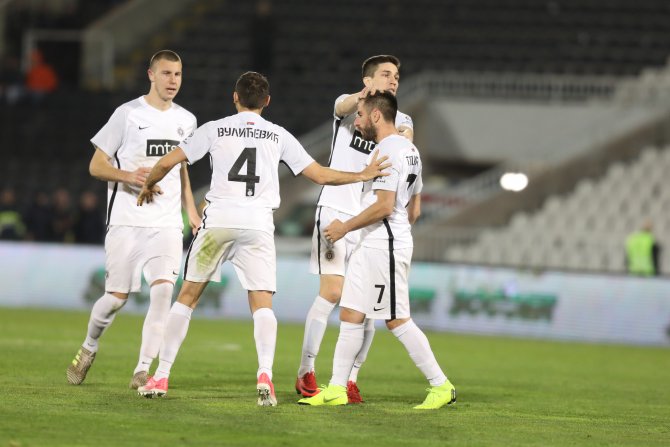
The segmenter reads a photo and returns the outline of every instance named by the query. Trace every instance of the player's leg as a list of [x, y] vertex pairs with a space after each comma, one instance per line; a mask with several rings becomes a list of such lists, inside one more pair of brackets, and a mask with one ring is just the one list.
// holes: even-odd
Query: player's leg
[[337, 212], [331, 208], [319, 206], [316, 211], [315, 218], [315, 226], [313, 231], [310, 261], [310, 273], [319, 275], [320, 281], [319, 293], [316, 297], [306, 317], [300, 364], [296, 381], [296, 392], [306, 397], [312, 396], [318, 393], [315, 375], [315, 363], [326, 328], [329, 317], [341, 296], [347, 251], [345, 240], [340, 240], [334, 244], [326, 240], [323, 231], [333, 219], [337, 217]]
[[309, 405], [343, 405], [348, 403], [347, 388], [347, 382], [356, 357], [362, 346], [364, 335], [364, 326], [365, 314], [355, 310], [344, 307], [341, 307], [340, 314], [341, 323], [338, 338], [335, 349], [333, 361], [333, 373], [329, 385], [315, 396], [301, 399], [298, 403]]
[[102, 334], [111, 324], [114, 319], [116, 312], [122, 308], [127, 301], [127, 294], [123, 294], [115, 292], [107, 292], [97, 300], [93, 307], [89, 318], [87, 334], [85, 340], [67, 369], [66, 373], [69, 384], [80, 385], [84, 380], [94, 360], [98, 350], [98, 341]]
[[393, 281], [386, 284], [395, 298], [390, 302], [392, 307], [391, 318], [387, 319], [386, 325], [396, 337], [404, 346], [415, 364], [424, 375], [431, 385], [428, 396], [422, 404], [414, 408], [419, 409], [436, 409], [456, 401], [456, 391], [443, 372], [436, 359], [426, 336], [410, 318], [408, 279], [412, 248], [395, 250], [389, 261], [393, 264]]
[[364, 332], [363, 343], [359, 352], [356, 357], [347, 382], [347, 393], [350, 404], [363, 403], [364, 401], [360, 393], [357, 383], [358, 374], [364, 362], [365, 362], [373, 340], [375, 332], [375, 320], [371, 319], [365, 319], [364, 326]]
[[319, 294], [315, 299], [308, 313], [306, 318], [300, 365], [296, 382], [296, 392], [305, 397], [313, 396], [318, 392], [315, 375], [315, 362], [327, 327], [329, 316], [340, 299], [344, 276], [325, 274], [320, 276], [320, 287]]
[[136, 236], [130, 227], [124, 227], [114, 226], [109, 229], [105, 240], [106, 262], [106, 281], [105, 286], [106, 292], [94, 304], [89, 319], [86, 338], [66, 371], [67, 379], [69, 383], [77, 385], [83, 382], [93, 362], [98, 351], [98, 342], [103, 333], [112, 323], [117, 312], [126, 304], [129, 292], [132, 288], [140, 273], [137, 256], [134, 256], [136, 245]]
[[272, 371], [276, 346], [277, 330], [277, 321], [272, 308], [272, 292], [266, 291], [253, 291], [249, 290], [248, 295], [249, 303], [254, 325], [254, 337], [257, 353], [258, 362], [257, 379], [258, 405], [265, 406], [277, 406], [277, 401], [272, 380]]
[[142, 331], [142, 340], [140, 348], [139, 359], [134, 371], [129, 387], [135, 389], [146, 384], [151, 365], [158, 355], [163, 339], [165, 327], [170, 309], [171, 305], [171, 300], [174, 288], [174, 283], [166, 280], [159, 280], [154, 282], [150, 287], [150, 300]]
[[242, 286], [248, 291], [249, 304], [254, 324], [254, 336], [258, 359], [257, 384], [258, 404], [262, 406], [273, 406], [278, 405], [272, 382], [272, 374], [277, 334], [277, 321], [272, 308], [272, 298], [276, 288], [276, 255], [273, 235], [262, 231], [254, 230], [237, 230], [236, 242], [231, 253], [230, 259]]
[[145, 386], [138, 388], [138, 393], [146, 397], [161, 396], [165, 395], [167, 391], [168, 379], [179, 350], [187, 334], [193, 309], [197, 306], [198, 301], [208, 282], [220, 280], [220, 266], [230, 250], [232, 243], [230, 236], [223, 228], [201, 229], [193, 240], [186, 257], [184, 273], [184, 281], [178, 297], [169, 311], [164, 331], [164, 335], [159, 354], [160, 360], [154, 376], [150, 378]]
[[364, 338], [364, 322], [366, 314], [366, 307], [364, 302], [367, 298], [364, 292], [365, 286], [369, 281], [365, 266], [367, 262], [364, 252], [359, 248], [352, 255], [343, 289], [340, 314], [340, 329], [333, 359], [333, 375], [327, 388], [316, 395], [312, 397], [301, 399], [298, 403], [309, 405], [342, 405], [348, 403], [347, 390], [346, 388], [349, 376], [355, 360], [362, 347]]
[[431, 385], [428, 396], [422, 404], [413, 408], [418, 409], [437, 409], [445, 405], [450, 404], [456, 401], [456, 390], [441, 369], [436, 359], [426, 336], [410, 318], [398, 320], [391, 320], [387, 322], [387, 327], [391, 330], [393, 334], [405, 347], [415, 364], [424, 375]]
[[144, 397], [164, 396], [167, 392], [169, 374], [188, 331], [193, 310], [197, 305], [199, 299], [208, 282], [193, 282], [185, 280], [182, 285], [177, 301], [172, 306], [168, 315], [162, 344], [160, 350], [160, 360], [154, 376], [150, 377], [145, 385], [138, 388], [138, 393]]
[[174, 286], [179, 273], [182, 250], [182, 232], [175, 228], [168, 228], [164, 229], [156, 229], [146, 243], [145, 248], [145, 255], [148, 260], [144, 266], [144, 275], [150, 286], [149, 299], [149, 305], [143, 326], [139, 358], [130, 383], [130, 388], [135, 389], [146, 384], [149, 370], [153, 361], [157, 358], [163, 339], [164, 330], [171, 305]]

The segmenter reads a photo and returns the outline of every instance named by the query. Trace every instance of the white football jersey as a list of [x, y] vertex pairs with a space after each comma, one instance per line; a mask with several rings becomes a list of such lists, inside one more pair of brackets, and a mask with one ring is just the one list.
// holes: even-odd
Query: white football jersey
[[418, 149], [405, 137], [398, 135], [390, 135], [378, 143], [379, 156], [387, 155], [392, 166], [388, 168], [390, 175], [376, 178], [363, 184], [362, 205], [364, 209], [376, 202], [375, 190], [396, 191], [396, 199], [392, 214], [387, 218], [361, 229], [361, 244], [368, 247], [385, 249], [389, 249], [389, 241], [393, 240], [393, 248], [406, 248], [413, 247], [413, 241], [411, 233], [411, 225], [408, 219], [407, 206], [412, 196], [421, 192], [423, 186], [421, 173], [422, 165]]
[[[161, 111], [149, 105], [143, 96], [118, 107], [107, 122], [91, 140], [94, 146], [98, 147], [113, 159], [114, 166], [125, 171], [133, 171], [140, 167], [153, 167], [159, 158], [179, 146], [182, 140], [192, 133], [197, 125], [195, 115], [175, 103], [167, 110]], [[117, 182], [108, 182], [108, 196], [107, 225], [118, 225], [144, 227], [174, 227], [183, 228], [181, 213], [181, 184], [178, 164], [158, 184], [164, 194], [156, 196], [153, 203], [137, 207], [137, 198], [140, 188]]]
[[196, 130], [193, 136], [187, 139], [181, 146], [191, 164], [210, 153], [213, 174], [210, 189], [205, 198], [208, 203], [203, 215], [203, 228], [217, 227], [260, 230], [274, 234], [273, 212], [280, 204], [278, 169], [279, 162], [286, 164], [294, 175], [298, 175], [310, 164], [314, 161], [295, 137], [283, 128], [266, 120], [256, 113], [247, 111], [215, 121], [210, 121]]
[[[368, 157], [377, 145], [372, 141], [364, 140], [360, 132], [355, 129], [354, 122], [356, 116], [355, 112], [344, 117], [338, 117], [334, 111], [333, 136], [330, 159], [328, 166], [334, 169], [342, 171], [357, 172], [362, 171], [368, 162]], [[360, 201], [362, 185], [358, 183], [337, 186], [327, 185], [323, 187], [317, 205], [326, 206], [351, 215], [358, 215], [362, 210]], [[396, 128], [402, 126], [413, 129], [413, 123], [411, 117], [399, 111], [396, 116]], [[338, 97], [335, 102], [335, 106], [349, 95], [345, 94]]]

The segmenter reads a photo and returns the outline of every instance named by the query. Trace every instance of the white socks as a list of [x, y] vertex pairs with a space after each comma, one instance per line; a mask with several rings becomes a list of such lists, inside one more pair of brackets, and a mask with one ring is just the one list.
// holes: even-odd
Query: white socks
[[356, 358], [349, 376], [349, 381], [356, 382], [359, 370], [362, 365], [365, 361], [375, 334], [375, 320], [371, 319], [366, 319], [364, 322], [364, 337], [363, 344]]
[[432, 351], [427, 338], [423, 332], [416, 325], [412, 320], [409, 321], [393, 329], [392, 332], [405, 347], [413, 361], [425, 376], [432, 386], [439, 386], [445, 383], [447, 378], [439, 366]]
[[92, 309], [88, 326], [87, 336], [82, 346], [92, 352], [98, 352], [98, 340], [106, 328], [110, 326], [114, 319], [116, 312], [122, 308], [126, 303], [128, 299], [120, 299], [109, 293], [105, 293], [102, 297], [97, 300]]
[[150, 288], [150, 304], [144, 322], [142, 333], [142, 341], [138, 363], [133, 374], [142, 371], [148, 372], [152, 362], [158, 355], [163, 340], [164, 330], [169, 312], [174, 285], [168, 282], [164, 282], [155, 285]]
[[315, 359], [318, 354], [319, 350], [327, 325], [328, 319], [336, 304], [330, 302], [321, 296], [317, 296], [307, 315], [306, 319], [300, 368], [297, 375], [300, 377], [314, 369]]
[[350, 374], [356, 357], [361, 350], [363, 344], [364, 338], [365, 323], [356, 324], [356, 323], [341, 322], [339, 335], [335, 350], [333, 362], [333, 375], [330, 381], [331, 384], [346, 386]]
[[156, 380], [169, 377], [171, 367], [175, 360], [181, 345], [184, 340], [188, 330], [193, 309], [179, 302], [174, 302], [168, 316], [164, 334], [163, 343], [160, 349], [160, 361], [158, 367], [154, 376]]
[[277, 332], [277, 321], [272, 309], [268, 308], [259, 308], [252, 314], [254, 325], [254, 336], [258, 358], [258, 362], [259, 366], [257, 376], [258, 378], [262, 373], [266, 373], [272, 380], [272, 370], [275, 351]]

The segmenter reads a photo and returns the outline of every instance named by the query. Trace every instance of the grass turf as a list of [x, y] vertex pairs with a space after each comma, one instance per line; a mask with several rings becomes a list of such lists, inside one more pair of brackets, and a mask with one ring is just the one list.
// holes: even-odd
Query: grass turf
[[[670, 445], [670, 354], [669, 349], [568, 343], [431, 333], [427, 334], [438, 359], [458, 391], [458, 403], [434, 412], [418, 412], [411, 407], [423, 400], [427, 384], [399, 342], [385, 329], [378, 329], [369, 358], [358, 380], [366, 404], [354, 406], [318, 408], [299, 406], [293, 387], [299, 360], [303, 327], [280, 323], [274, 375], [279, 407], [262, 409], [255, 404], [255, 371], [257, 363], [251, 322], [194, 319], [173, 371], [167, 398], [146, 400], [127, 388], [137, 358], [142, 318], [121, 313], [102, 339], [99, 355], [82, 386], [67, 385], [64, 371], [84, 338], [88, 313], [0, 308], [0, 446], [127, 446], [142, 445], [311, 446], [342, 445], [389, 446], [592, 445]], [[317, 364], [317, 376], [322, 383], [329, 379], [337, 329], [332, 327], [326, 334]]]

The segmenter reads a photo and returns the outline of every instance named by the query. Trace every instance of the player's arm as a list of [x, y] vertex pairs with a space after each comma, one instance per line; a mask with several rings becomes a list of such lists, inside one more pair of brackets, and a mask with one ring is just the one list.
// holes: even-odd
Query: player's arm
[[397, 129], [400, 134], [411, 141], [413, 141], [413, 138], [414, 134], [413, 129], [407, 126], [400, 125]]
[[153, 196], [157, 194], [162, 194], [162, 192], [156, 184], [165, 177], [172, 168], [178, 164], [186, 161], [186, 155], [180, 147], [177, 148], [160, 158], [151, 170], [138, 196], [137, 204], [141, 206], [145, 201], [150, 204], [153, 200]]
[[102, 150], [95, 145], [95, 151], [91, 159], [89, 166], [89, 172], [92, 177], [104, 181], [119, 182], [138, 187], [143, 185], [151, 169], [144, 166], [133, 171], [126, 171], [114, 167], [109, 156]]
[[354, 93], [349, 95], [340, 102], [336, 103], [335, 108], [335, 114], [339, 117], [344, 117], [356, 112], [357, 108], [357, 104], [359, 100], [364, 98], [368, 95], [374, 95], [378, 90], [375, 88], [364, 87], [360, 92]]
[[421, 199], [420, 194], [414, 194], [411, 198], [407, 207], [408, 217], [409, 222], [412, 226], [416, 222], [419, 217], [421, 213]]
[[336, 170], [323, 166], [316, 162], [309, 164], [301, 173], [316, 184], [323, 185], [341, 185], [371, 180], [376, 177], [390, 175], [382, 171], [391, 165], [391, 163], [385, 163], [389, 156], [384, 156], [378, 158], [378, 151], [375, 151], [369, 164], [361, 171], [356, 173]]
[[365, 227], [389, 217], [392, 214], [396, 198], [396, 192], [387, 190], [375, 190], [377, 201], [371, 205], [356, 216], [344, 222], [335, 219], [324, 231], [327, 240], [334, 242], [342, 238], [348, 233]]
[[200, 215], [198, 214], [193, 195], [186, 162], [181, 162], [180, 174], [182, 195], [182, 207], [186, 210], [191, 228], [193, 233], [199, 228], [201, 221]]
[[357, 110], [357, 104], [362, 92], [358, 92], [349, 95], [344, 99], [335, 105], [335, 114], [339, 117], [344, 117], [349, 115], [353, 113]]

